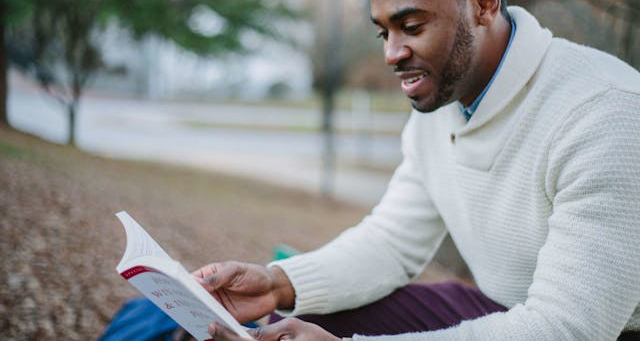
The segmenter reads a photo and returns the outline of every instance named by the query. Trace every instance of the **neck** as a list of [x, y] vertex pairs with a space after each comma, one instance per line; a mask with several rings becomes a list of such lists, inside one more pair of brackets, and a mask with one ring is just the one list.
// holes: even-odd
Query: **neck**
[[508, 45], [512, 27], [510, 22], [502, 15], [498, 15], [493, 23], [487, 27], [481, 27], [484, 31], [479, 33], [482, 35], [478, 41], [477, 59], [470, 76], [470, 81], [467, 88], [470, 89], [459, 101], [465, 106], [469, 106], [482, 92], [489, 82], [496, 71]]

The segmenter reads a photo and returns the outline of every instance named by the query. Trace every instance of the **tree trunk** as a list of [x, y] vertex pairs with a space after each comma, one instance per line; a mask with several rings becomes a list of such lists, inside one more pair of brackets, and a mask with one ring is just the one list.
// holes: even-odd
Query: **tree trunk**
[[68, 126], [69, 132], [68, 137], [67, 144], [72, 146], [76, 146], [75, 128], [76, 122], [76, 116], [77, 102], [74, 101], [68, 105]]
[[321, 189], [322, 194], [327, 197], [333, 197], [334, 187], [336, 156], [334, 137], [334, 98], [339, 86], [340, 58], [340, 45], [341, 1], [337, 0], [327, 1], [329, 20], [331, 24], [327, 27], [327, 31], [324, 60], [325, 70], [325, 76], [322, 93], [323, 101], [323, 121], [322, 128], [324, 135], [323, 170], [323, 175]]
[[78, 111], [78, 109], [83, 87], [86, 83], [87, 78], [82, 75], [80, 70], [76, 69], [72, 69], [73, 77], [71, 88], [71, 98], [69, 104], [68, 118], [69, 126], [69, 135], [68, 144], [72, 146], [76, 146], [76, 122]]
[[8, 88], [7, 71], [8, 66], [5, 36], [5, 32], [6, 22], [5, 17], [6, 15], [4, 2], [0, 2], [0, 126], [9, 126], [8, 120], [7, 101], [7, 92]]
[[334, 101], [334, 89], [325, 89], [323, 92], [323, 110], [322, 129], [324, 136], [323, 167], [323, 175], [321, 189], [322, 194], [326, 197], [333, 197], [334, 182], [335, 174], [335, 160], [336, 156], [334, 138], [334, 125], [333, 121]]

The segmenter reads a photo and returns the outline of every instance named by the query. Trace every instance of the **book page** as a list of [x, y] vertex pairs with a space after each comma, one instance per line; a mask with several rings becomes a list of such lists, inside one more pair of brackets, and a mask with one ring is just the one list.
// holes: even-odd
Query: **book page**
[[172, 260], [171, 258], [143, 228], [125, 211], [120, 211], [116, 215], [123, 225], [125, 229], [127, 239], [125, 252], [117, 268], [118, 273], [122, 273], [125, 269], [120, 267], [126, 262], [138, 257], [147, 256], [153, 256], [162, 259]]
[[127, 244], [125, 254], [116, 268], [120, 275], [128, 281], [162, 310], [191, 334], [199, 340], [211, 340], [208, 330], [208, 325], [216, 321], [226, 326], [241, 336], [248, 339], [253, 339], [230, 313], [204, 289], [182, 265], [171, 258], [139, 224], [125, 212], [119, 212], [117, 216], [125, 227], [127, 238]]
[[223, 321], [208, 308], [178, 281], [155, 269], [148, 267], [139, 266], [130, 269], [127, 272], [123, 273], [123, 277], [127, 274], [133, 275], [127, 280], [155, 304], [185, 329], [198, 340], [213, 340], [208, 333], [208, 325], [213, 322], [216, 321], [228, 326], [228, 324]]

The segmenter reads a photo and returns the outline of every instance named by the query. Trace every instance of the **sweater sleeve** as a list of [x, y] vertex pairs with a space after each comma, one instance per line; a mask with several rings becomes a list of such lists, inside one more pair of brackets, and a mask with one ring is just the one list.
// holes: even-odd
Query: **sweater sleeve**
[[356, 335], [355, 340], [615, 340], [622, 330], [640, 301], [640, 175], [640, 95], [610, 91], [583, 105], [572, 113], [555, 135], [549, 149], [545, 187], [553, 207], [553, 213], [548, 220], [548, 236], [538, 255], [535, 273], [525, 303], [516, 305], [506, 312], [493, 314], [439, 331], [367, 338]]
[[358, 307], [374, 301], [387, 295], [395, 289], [408, 283], [412, 277], [418, 275], [430, 260], [446, 234], [444, 226], [422, 183], [420, 171], [412, 155], [412, 121], [411, 118], [403, 132], [402, 142], [403, 148], [403, 161], [394, 174], [381, 201], [361, 223], [347, 230], [332, 241], [318, 250], [270, 264], [280, 266], [290, 279], [296, 294], [294, 312], [278, 312], [284, 315], [296, 315], [312, 313], [323, 314]]

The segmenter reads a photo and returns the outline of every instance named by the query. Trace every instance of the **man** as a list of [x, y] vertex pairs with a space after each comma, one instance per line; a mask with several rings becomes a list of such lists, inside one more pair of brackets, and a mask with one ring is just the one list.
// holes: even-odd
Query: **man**
[[[282, 315], [304, 315], [304, 320], [289, 318], [253, 331], [258, 340], [336, 340], [343, 336], [357, 340], [608, 340], [637, 338], [640, 322], [640, 76], [637, 71], [610, 55], [554, 37], [523, 9], [507, 6], [499, 0], [371, 0], [371, 16], [384, 43], [385, 60], [402, 80], [401, 86], [415, 109], [403, 133], [403, 159], [379, 205], [358, 226], [351, 228], [321, 249], [264, 267], [232, 262], [207, 265], [194, 273], [208, 290], [240, 321], [252, 320], [278, 309]], [[453, 283], [429, 285], [408, 284], [430, 260], [446, 233], [451, 235], [472, 272], [479, 290]], [[212, 326], [210, 331], [217, 341], [240, 339], [221, 326]]]

